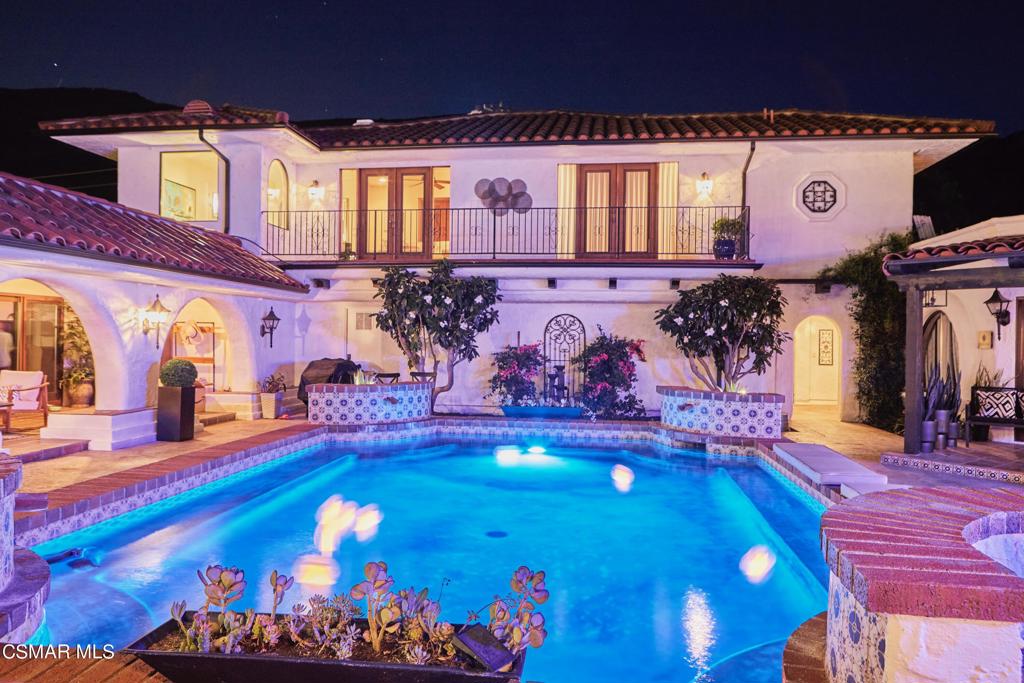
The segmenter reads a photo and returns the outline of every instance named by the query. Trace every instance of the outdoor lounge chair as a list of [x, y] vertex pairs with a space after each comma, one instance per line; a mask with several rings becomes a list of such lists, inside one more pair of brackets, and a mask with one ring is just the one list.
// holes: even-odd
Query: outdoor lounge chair
[[6, 432], [11, 429], [11, 419], [14, 412], [42, 412], [44, 427], [47, 423], [49, 406], [48, 399], [48, 381], [43, 371], [23, 371], [1, 370], [0, 375], [0, 404], [9, 404], [0, 408], [0, 424]]

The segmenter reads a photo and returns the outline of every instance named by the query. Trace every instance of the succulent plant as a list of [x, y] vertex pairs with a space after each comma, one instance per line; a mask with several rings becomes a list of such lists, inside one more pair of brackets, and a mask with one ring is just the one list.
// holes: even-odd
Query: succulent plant
[[[427, 589], [412, 588], [391, 592], [394, 583], [385, 562], [368, 562], [364, 568], [365, 579], [352, 587], [348, 595], [339, 594], [330, 599], [319, 594], [293, 606], [290, 613], [278, 619], [277, 610], [294, 579], [273, 570], [268, 579], [273, 592], [271, 614], [258, 614], [251, 607], [240, 613], [226, 608], [242, 597], [246, 586], [245, 573], [236, 567], [210, 566], [196, 573], [204, 587], [205, 603], [186, 624], [186, 601], [173, 602], [170, 611], [182, 634], [179, 650], [186, 651], [233, 653], [244, 651], [266, 652], [276, 649], [285, 638], [306, 655], [347, 659], [353, 656], [360, 641], [364, 641], [385, 658], [422, 664], [449, 662], [455, 658], [454, 626], [440, 620], [441, 604], [429, 598]], [[517, 653], [528, 646], [539, 647], [546, 637], [544, 618], [535, 608], [548, 599], [544, 572], [533, 572], [523, 565], [517, 569], [510, 582], [514, 593], [507, 598], [497, 597], [489, 606], [489, 628], [508, 648]], [[368, 629], [364, 632], [355, 622], [362, 612], [353, 600], [366, 600]], [[210, 606], [221, 608], [221, 612], [210, 612]], [[470, 613], [471, 621], [477, 621], [476, 613]]]
[[[526, 566], [520, 566], [513, 575], [510, 582], [513, 594], [507, 597], [496, 596], [494, 601], [489, 605], [489, 619], [488, 628], [512, 653], [519, 653], [528, 646], [540, 647], [546, 638], [545, 620], [542, 614], [536, 610], [537, 606], [547, 601], [549, 594], [545, 586], [545, 571], [533, 572]], [[476, 613], [471, 613], [469, 617], [476, 617]]]
[[225, 568], [220, 565], [212, 565], [207, 567], [205, 574], [197, 571], [200, 581], [204, 584], [207, 601], [206, 606], [212, 605], [226, 610], [229, 605], [242, 597], [247, 584], [244, 580], [244, 572], [236, 567]]

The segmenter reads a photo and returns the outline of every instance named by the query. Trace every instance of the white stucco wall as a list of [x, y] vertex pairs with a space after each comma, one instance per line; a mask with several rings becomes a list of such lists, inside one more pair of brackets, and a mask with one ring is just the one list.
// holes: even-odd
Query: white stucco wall
[[[201, 297], [216, 309], [223, 320], [231, 348], [231, 363], [226, 372], [226, 380], [234, 391], [255, 391], [259, 379], [274, 371], [283, 371], [288, 381], [292, 380], [295, 333], [295, 301], [299, 295], [260, 287], [152, 269], [127, 267], [120, 263], [83, 259], [5, 246], [0, 248], [0, 276], [4, 281], [25, 278], [45, 284], [64, 298], [81, 318], [93, 348], [96, 371], [96, 409], [101, 410], [132, 410], [154, 404], [161, 350], [156, 348], [156, 334], [143, 335], [139, 314], [159, 294], [162, 303], [170, 310], [168, 325], [189, 302]], [[282, 320], [271, 350], [268, 339], [258, 336], [260, 321], [271, 305]]]

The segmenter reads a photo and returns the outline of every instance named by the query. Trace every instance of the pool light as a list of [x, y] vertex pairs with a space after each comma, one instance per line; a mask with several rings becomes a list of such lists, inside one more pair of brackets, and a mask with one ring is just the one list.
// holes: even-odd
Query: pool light
[[338, 579], [340, 571], [336, 562], [333, 558], [320, 555], [306, 555], [299, 558], [293, 568], [293, 573], [300, 585], [306, 586], [325, 587], [334, 585]]
[[753, 584], [761, 584], [769, 578], [776, 563], [776, 556], [769, 548], [763, 545], [758, 545], [751, 548], [744, 554], [739, 563], [739, 568], [749, 582]]
[[528, 453], [533, 454], [543, 454], [547, 452], [544, 446], [537, 445], [533, 445], [527, 449]]
[[634, 472], [627, 466], [620, 464], [616, 464], [611, 470], [611, 477], [614, 487], [621, 493], [627, 493], [631, 490], [635, 477]]
[[364, 542], [371, 540], [376, 534], [383, 517], [376, 504], [370, 504], [359, 509], [356, 514], [355, 523], [353, 528], [357, 541]]
[[494, 449], [495, 456], [499, 465], [505, 467], [513, 466], [517, 465], [522, 454], [520, 450], [517, 446], [499, 446]]

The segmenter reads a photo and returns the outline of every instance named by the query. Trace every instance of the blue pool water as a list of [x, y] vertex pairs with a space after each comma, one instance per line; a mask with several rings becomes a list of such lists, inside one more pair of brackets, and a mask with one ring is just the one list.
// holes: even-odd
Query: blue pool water
[[[384, 517], [376, 536], [363, 544], [347, 538], [335, 554], [341, 573], [337, 588], [344, 590], [360, 579], [364, 562], [385, 559], [398, 587], [430, 585], [435, 596], [445, 578], [442, 616], [454, 622], [508, 590], [508, 577], [521, 564], [546, 571], [551, 598], [543, 607], [550, 636], [543, 647], [528, 654], [526, 679], [552, 683], [572, 681], [688, 681], [737, 683], [779, 681], [783, 640], [804, 620], [825, 608], [825, 570], [816, 542], [821, 507], [749, 458], [709, 464], [702, 453], [674, 451], [670, 462], [623, 450], [549, 448], [546, 454], [508, 461], [496, 459], [493, 447], [403, 444], [380, 447], [325, 447], [306, 450], [35, 547], [43, 555], [83, 547], [98, 566], [55, 565], [45, 624], [34, 641], [126, 645], [166, 619], [171, 601], [183, 598], [197, 608], [203, 595], [194, 571], [216, 562], [245, 568], [250, 587], [238, 607], [269, 608], [270, 592], [265, 579], [274, 568], [290, 574], [297, 557], [312, 553], [316, 509], [331, 495], [379, 505]], [[766, 546], [777, 560], [769, 577], [753, 583], [740, 568], [740, 559], [754, 546]], [[631, 489], [626, 494], [615, 489], [609, 472], [619, 463], [636, 473]], [[313, 593], [296, 586], [288, 595], [288, 605]]]

